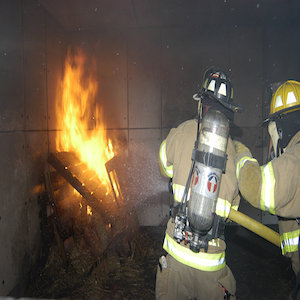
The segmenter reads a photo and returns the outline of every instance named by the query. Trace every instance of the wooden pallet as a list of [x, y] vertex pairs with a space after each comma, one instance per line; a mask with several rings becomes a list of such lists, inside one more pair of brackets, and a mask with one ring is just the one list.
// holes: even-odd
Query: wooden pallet
[[79, 158], [74, 153], [70, 152], [58, 152], [56, 153], [51, 153], [48, 159], [48, 163], [50, 163], [56, 170], [73, 188], [77, 190], [91, 207], [99, 212], [105, 222], [109, 223], [107, 211], [113, 206], [116, 206], [116, 201], [112, 195], [106, 195], [106, 187], [102, 183], [98, 177], [95, 171], [90, 170], [85, 163], [81, 162]]
[[[83, 198], [82, 202], [85, 207], [89, 205], [99, 218], [92, 216], [93, 227], [85, 231], [85, 237], [90, 243], [91, 249], [94, 249], [94, 253], [98, 256], [106, 250], [110, 245], [114, 244], [114, 249], [127, 248], [131, 252], [137, 251], [136, 244], [139, 239], [139, 229], [138, 220], [134, 212], [128, 212], [123, 204], [123, 198], [120, 185], [119, 184], [116, 170], [120, 161], [116, 158], [108, 162], [106, 166], [112, 186], [111, 192], [107, 194], [107, 189], [102, 183], [94, 171], [90, 170], [85, 163], [81, 162], [79, 158], [74, 153], [68, 152], [59, 152], [55, 153], [51, 153], [48, 158], [48, 162], [56, 171], [55, 179], [59, 176], [62, 180], [55, 180], [51, 185], [51, 176], [48, 175], [48, 185], [47, 190], [51, 192], [51, 201], [54, 206], [58, 205], [57, 200], [63, 202], [67, 200], [62, 198], [68, 194], [60, 191], [70, 190], [71, 185]], [[107, 232], [108, 236], [101, 243], [101, 235], [99, 232], [103, 233]], [[58, 188], [52, 191], [52, 185]], [[58, 231], [61, 236], [61, 233], [56, 227], [54, 232]], [[117, 186], [118, 192], [115, 191]], [[53, 194], [56, 193], [56, 198]], [[94, 236], [89, 235], [94, 234]]]

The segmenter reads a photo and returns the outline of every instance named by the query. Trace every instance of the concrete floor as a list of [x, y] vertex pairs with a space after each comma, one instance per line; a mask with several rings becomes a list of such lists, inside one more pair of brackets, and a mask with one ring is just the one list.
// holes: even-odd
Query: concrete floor
[[[293, 290], [295, 282], [295, 276], [292, 270], [290, 260], [282, 256], [280, 248], [274, 245], [262, 238], [240, 226], [229, 226], [226, 228], [227, 248], [226, 255], [227, 263], [231, 269], [237, 281], [237, 299], [271, 299], [287, 299], [289, 293]], [[273, 229], [277, 229], [274, 225]]]

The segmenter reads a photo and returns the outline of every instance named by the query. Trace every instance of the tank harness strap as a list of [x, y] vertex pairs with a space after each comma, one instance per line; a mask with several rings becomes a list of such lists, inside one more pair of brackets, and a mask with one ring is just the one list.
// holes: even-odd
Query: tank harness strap
[[208, 249], [208, 242], [212, 240], [213, 239], [217, 239], [217, 238], [221, 239], [225, 241], [225, 221], [221, 216], [217, 215], [215, 215], [212, 228], [210, 230], [206, 235], [202, 237], [202, 240], [205, 241], [206, 247], [205, 245], [204, 249], [206, 253]]
[[227, 159], [227, 154], [223, 157], [216, 155], [210, 152], [206, 152], [200, 151], [196, 149], [193, 149], [192, 158], [193, 161], [196, 161], [205, 165], [209, 167], [217, 168], [223, 170], [224, 173], [225, 171]]
[[205, 237], [207, 237], [208, 241], [219, 238], [223, 240], [225, 240], [225, 220], [221, 217], [219, 215], [215, 215], [212, 227]]

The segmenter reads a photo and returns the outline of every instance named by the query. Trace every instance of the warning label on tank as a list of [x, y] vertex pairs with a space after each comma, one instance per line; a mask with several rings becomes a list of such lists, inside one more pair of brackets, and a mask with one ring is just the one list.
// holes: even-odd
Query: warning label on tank
[[200, 169], [199, 171], [198, 167], [196, 167], [194, 175], [193, 185], [196, 186], [200, 183]]
[[216, 172], [214, 172], [208, 167], [203, 167], [199, 164], [195, 167], [195, 171], [193, 175], [192, 184], [192, 191], [204, 196], [211, 198], [216, 198], [218, 193], [219, 185], [220, 180]]
[[211, 198], [215, 197], [215, 193], [218, 191], [219, 179], [216, 173], [211, 173], [208, 175], [207, 184], [207, 188], [206, 192], [207, 196], [211, 197]]

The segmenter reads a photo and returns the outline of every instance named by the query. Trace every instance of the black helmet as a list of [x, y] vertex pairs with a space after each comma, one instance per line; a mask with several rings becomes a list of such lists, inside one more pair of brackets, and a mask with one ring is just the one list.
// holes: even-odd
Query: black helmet
[[204, 96], [206, 95], [215, 99], [228, 109], [232, 110], [234, 112], [243, 112], [243, 108], [240, 106], [233, 103], [233, 89], [232, 84], [230, 79], [225, 72], [220, 69], [215, 67], [211, 67], [205, 72], [203, 80], [202, 88], [199, 93], [194, 95], [194, 99], [199, 100], [202, 94]]

